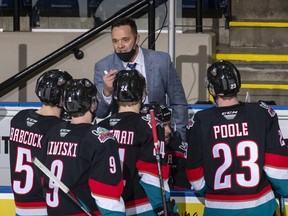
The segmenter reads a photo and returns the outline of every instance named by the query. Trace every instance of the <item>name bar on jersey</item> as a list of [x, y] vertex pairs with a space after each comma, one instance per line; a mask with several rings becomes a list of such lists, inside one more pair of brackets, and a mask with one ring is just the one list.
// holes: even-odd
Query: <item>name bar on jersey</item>
[[48, 145], [47, 154], [48, 155], [58, 155], [72, 157], [76, 157], [77, 147], [78, 149], [78, 143], [69, 142], [55, 141], [49, 141]]

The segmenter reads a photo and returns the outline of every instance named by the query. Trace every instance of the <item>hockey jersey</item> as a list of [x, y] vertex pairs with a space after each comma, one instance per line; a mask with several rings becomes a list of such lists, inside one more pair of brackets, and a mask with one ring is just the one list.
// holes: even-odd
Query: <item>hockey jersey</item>
[[[149, 114], [145, 115], [132, 112], [125, 112], [121, 113], [117, 113], [102, 121], [98, 124], [107, 128], [113, 133], [119, 144], [119, 152], [121, 160], [125, 185], [122, 196], [124, 200], [126, 208], [126, 215], [135, 215], [140, 214], [151, 215], [155, 215], [153, 209], [163, 206], [156, 159], [151, 126], [151, 119]], [[166, 164], [165, 159], [164, 129], [161, 123], [157, 120], [157, 131], [160, 144], [161, 165], [164, 183], [166, 200], [168, 201], [170, 197], [170, 192], [168, 184], [168, 172], [169, 168]]]
[[[118, 145], [112, 134], [108, 130], [96, 125], [88, 124], [73, 124], [66, 122], [55, 126], [48, 132], [43, 141], [47, 147], [45, 158], [45, 164], [48, 169], [67, 186], [74, 195], [75, 198], [80, 200], [80, 202], [91, 214], [100, 215], [125, 215], [125, 207], [121, 196], [123, 189], [123, 184], [121, 168], [118, 151]], [[44, 191], [49, 215], [86, 215], [81, 208], [80, 208], [63, 192], [59, 188], [54, 182], [45, 176], [44, 181]]]
[[283, 195], [286, 195], [288, 191], [288, 150], [283, 139], [281, 131], [279, 127], [277, 115], [275, 111], [264, 103], [242, 103], [228, 107], [214, 107], [197, 112], [187, 124], [188, 157], [187, 160], [187, 175], [194, 189], [199, 193], [205, 196], [205, 204], [204, 215], [209, 216], [219, 215], [224, 216], [239, 215], [267, 215], [272, 216], [277, 206], [273, 191], [274, 190]]
[[54, 116], [43, 116], [36, 113], [36, 110], [32, 109], [20, 110], [11, 120], [10, 125], [10, 142], [9, 146], [10, 162], [11, 184], [14, 195], [14, 199], [16, 207], [16, 215], [47, 215], [46, 203], [42, 191], [41, 176], [40, 178], [41, 173], [32, 163], [32, 158], [36, 157], [40, 158], [44, 147], [41, 142], [43, 137], [52, 126], [61, 121], [60, 119]]

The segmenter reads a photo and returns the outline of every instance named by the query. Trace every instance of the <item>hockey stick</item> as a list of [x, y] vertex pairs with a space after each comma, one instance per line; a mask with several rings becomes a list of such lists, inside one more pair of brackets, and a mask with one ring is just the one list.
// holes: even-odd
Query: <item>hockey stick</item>
[[151, 122], [153, 138], [154, 142], [154, 146], [156, 154], [157, 165], [159, 178], [161, 191], [162, 200], [163, 204], [164, 216], [167, 216], [167, 208], [165, 195], [165, 191], [163, 179], [161, 167], [160, 157], [159, 148], [159, 142], [157, 134], [156, 125], [155, 117], [153, 108], [148, 112], [150, 112]]
[[42, 172], [56, 184], [64, 193], [80, 207], [87, 215], [92, 216], [92, 215], [89, 210], [86, 209], [83, 204], [81, 204], [82, 201], [73, 194], [68, 187], [55, 176], [54, 175], [49, 169], [45, 167], [45, 165], [40, 162], [37, 158], [38, 157], [34, 157], [32, 161]]

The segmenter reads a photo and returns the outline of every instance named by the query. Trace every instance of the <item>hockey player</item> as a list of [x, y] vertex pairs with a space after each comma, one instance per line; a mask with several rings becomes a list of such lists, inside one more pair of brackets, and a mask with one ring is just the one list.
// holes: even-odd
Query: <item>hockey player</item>
[[187, 143], [182, 141], [179, 133], [175, 130], [173, 130], [174, 126], [171, 120], [172, 113], [170, 109], [164, 105], [155, 102], [151, 102], [151, 103], [143, 105], [141, 109], [141, 113], [148, 113], [152, 108], [155, 112], [155, 116], [162, 122], [165, 132], [165, 148], [167, 160], [167, 164], [169, 165], [169, 187], [175, 189], [190, 189], [191, 187], [190, 183], [187, 178], [185, 169], [187, 150]]
[[[118, 141], [119, 145], [119, 152], [121, 159], [125, 184], [124, 190], [122, 195], [125, 202], [126, 210], [127, 215], [163, 215], [163, 205], [160, 185], [152, 133], [151, 124], [151, 119], [149, 114], [144, 115], [140, 114], [141, 103], [145, 96], [145, 91], [146, 87], [145, 78], [136, 70], [121, 70], [117, 75], [113, 83], [114, 97], [117, 101], [119, 106], [119, 112], [100, 122], [99, 124], [111, 130]], [[165, 197], [169, 211], [169, 215], [173, 214], [173, 206], [171, 202], [168, 202], [170, 197], [170, 192], [168, 184], [168, 167], [165, 163], [165, 155], [164, 130], [161, 124], [157, 124], [158, 137], [160, 142], [160, 152], [162, 163], [161, 169], [164, 183]]]
[[53, 125], [60, 122], [60, 116], [61, 110], [60, 99], [64, 86], [68, 80], [72, 79], [68, 72], [55, 69], [46, 72], [38, 78], [36, 85], [35, 92], [42, 103], [42, 107], [38, 110], [34, 109], [30, 109], [19, 111], [12, 119], [10, 123], [10, 146], [9, 144], [11, 182], [16, 208], [16, 214], [33, 216], [47, 215], [46, 203], [42, 193], [42, 186], [38, 170], [32, 164], [32, 157], [40, 157], [44, 147], [41, 143], [42, 138]]
[[281, 131], [279, 127], [277, 115], [274, 110], [262, 102], [256, 103], [240, 103], [237, 98], [241, 83], [240, 74], [238, 70], [231, 62], [225, 61], [216, 61], [207, 69], [207, 84], [209, 92], [214, 98], [217, 106], [197, 112], [188, 123], [187, 128], [188, 153], [187, 164], [187, 175], [195, 191], [205, 196], [205, 203], [204, 216], [214, 215], [229, 216], [233, 215], [242, 216], [256, 215], [269, 216], [273, 215], [277, 205], [272, 188], [282, 195], [286, 195], [288, 191], [288, 171], [287, 173], [288, 150], [285, 145]]
[[[111, 133], [104, 128], [91, 124], [98, 102], [96, 97], [97, 93], [96, 87], [87, 79], [75, 79], [68, 82], [65, 88], [63, 96], [63, 106], [67, 113], [71, 115], [71, 121], [58, 124], [51, 129], [45, 137], [44, 142], [47, 147], [45, 165], [57, 177], [71, 190], [75, 198], [81, 200], [80, 202], [91, 215], [99, 215], [99, 210], [102, 215], [125, 215], [125, 210], [124, 203], [120, 195], [123, 190], [123, 184], [121, 166], [118, 151], [118, 144]], [[84, 211], [80, 208], [64, 193], [59, 188], [52, 180], [45, 176], [44, 181], [44, 189], [47, 205], [49, 215], [86, 215]]]

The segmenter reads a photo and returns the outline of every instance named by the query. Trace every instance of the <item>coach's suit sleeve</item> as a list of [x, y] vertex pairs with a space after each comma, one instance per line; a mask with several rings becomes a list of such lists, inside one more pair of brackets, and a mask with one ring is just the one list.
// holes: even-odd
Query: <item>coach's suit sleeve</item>
[[[188, 120], [188, 104], [186, 99], [185, 94], [181, 81], [179, 77], [168, 53], [157, 51], [142, 49], [145, 60], [146, 75], [148, 84], [148, 96], [149, 102], [154, 101], [163, 104], [167, 104], [173, 109], [172, 114], [173, 120], [175, 121], [177, 130], [180, 134], [183, 141], [187, 140], [186, 139], [186, 124]], [[168, 95], [168, 102], [165, 100]]]
[[170, 58], [169, 54], [166, 58], [168, 63], [168, 70], [167, 88], [168, 102], [172, 109], [173, 120], [175, 121], [177, 130], [178, 131], [180, 132], [182, 140], [185, 141], [186, 139], [186, 126], [188, 119], [188, 105], [183, 87], [182, 83], [179, 76], [178, 75], [174, 66], [170, 59]]

